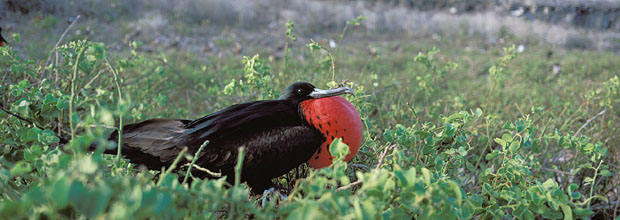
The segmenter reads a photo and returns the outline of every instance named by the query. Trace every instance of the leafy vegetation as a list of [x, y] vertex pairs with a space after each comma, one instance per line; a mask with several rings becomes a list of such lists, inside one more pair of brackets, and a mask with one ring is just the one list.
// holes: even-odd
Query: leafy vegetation
[[[595, 214], [605, 217], [615, 216], [613, 204], [617, 204], [618, 149], [613, 147], [619, 143], [620, 105], [619, 57], [607, 52], [568, 51], [557, 58], [545, 58], [547, 50], [534, 48], [519, 54], [511, 44], [492, 48], [484, 53], [469, 50], [404, 44], [398, 49], [379, 43], [370, 45], [371, 53], [341, 46], [349, 25], [359, 26], [365, 18], [359, 17], [349, 22], [339, 36], [337, 50], [319, 41], [304, 42], [309, 49], [292, 50], [287, 44], [296, 40], [293, 23], [289, 21], [284, 38], [287, 51], [283, 59], [263, 59], [271, 54], [200, 59], [187, 52], [174, 51], [154, 53], [143, 52], [141, 42], [130, 42], [126, 53], [113, 53], [103, 44], [80, 39], [61, 46], [49, 55], [54, 62], [29, 58], [13, 47], [0, 47], [1, 95], [2, 107], [33, 121], [29, 123], [1, 112], [0, 189], [0, 218], [95, 218], [99, 219], [184, 218], [206, 219], [219, 218], [287, 218], [398, 219], [414, 217], [418, 219], [531, 219], [538, 218], [561, 219], [587, 218]], [[281, 90], [293, 81], [309, 81], [321, 88], [345, 84], [356, 89], [356, 95], [347, 97], [359, 111], [365, 126], [363, 143], [357, 156], [348, 163], [342, 161], [349, 148], [337, 140], [331, 144], [330, 152], [337, 157], [333, 165], [316, 171], [302, 166], [273, 182], [289, 190], [286, 197], [264, 198], [250, 195], [246, 186], [237, 182], [231, 186], [222, 179], [184, 181], [187, 167], [180, 163], [181, 170], [146, 171], [115, 156], [86, 150], [93, 141], [105, 139], [110, 130], [127, 123], [158, 117], [194, 118], [242, 101], [276, 98]], [[562, 73], [552, 75], [549, 63], [560, 62]], [[55, 133], [72, 140], [64, 145]], [[191, 161], [193, 155], [181, 155], [180, 161]], [[19, 35], [13, 35], [8, 41], [20, 41]], [[293, 53], [306, 59], [292, 59]]]

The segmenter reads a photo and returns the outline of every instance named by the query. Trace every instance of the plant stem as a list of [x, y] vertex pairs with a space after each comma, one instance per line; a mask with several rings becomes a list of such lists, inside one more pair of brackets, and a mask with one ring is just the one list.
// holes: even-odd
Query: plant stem
[[191, 162], [189, 166], [183, 181], [182, 184], [185, 184], [188, 179], [188, 178], [191, 174], [191, 170], [193, 167], [198, 158], [200, 153], [204, 148], [205, 146], [209, 144], [209, 141], [207, 140], [204, 142], [203, 143], [195, 154], [194, 157]]
[[[592, 198], [594, 191], [594, 187], [598, 173], [598, 171], [600, 168], [600, 167], [604, 160], [600, 160], [600, 161], [598, 165], [596, 169], [595, 167], [595, 172], [591, 182], [590, 185], [591, 186], [589, 198]], [[589, 199], [587, 205], [587, 209], [590, 209], [591, 199]]]
[[486, 143], [485, 149], [481, 152], [481, 156], [478, 159], [474, 167], [474, 168], [478, 169], [477, 168], [481, 162], [482, 158], [483, 158], [487, 155], [485, 154], [484, 153], [492, 149], [491, 148], [491, 140], [489, 128], [490, 118], [487, 118], [487, 121], [485, 122], [487, 142]]
[[118, 131], [117, 152], [117, 156], [116, 158], [117, 164], [120, 163], [122, 142], [123, 126], [123, 112], [120, 108], [120, 107], [123, 103], [122, 95], [122, 91], [119, 78], [118, 73], [105, 54], [104, 53], [104, 58], [107, 64], [112, 71], [112, 72], [117, 89], [118, 93], [119, 115], [119, 126]]
[[282, 70], [282, 73], [286, 76], [287, 76], [286, 72], [288, 59], [289, 55], [289, 48], [288, 50], [289, 44], [289, 38], [290, 37], [286, 36], [285, 43], [285, 48], [284, 46], [285, 53]]
[[87, 46], [86, 45], [86, 41], [84, 41], [84, 43], [80, 49], [77, 56], [74, 66], [74, 70], [72, 75], [71, 84], [71, 93], [69, 105], [70, 117], [69, 116], [70, 121], [71, 139], [75, 139], [75, 124], [73, 120], [74, 106], [75, 92], [76, 84], [75, 82], [77, 77], [78, 67], [79, 61]]
[[334, 56], [330, 53], [328, 53], [330, 57], [332, 66], [332, 81], [335, 82], [335, 63]]
[[488, 107], [490, 100], [491, 97], [490, 97], [495, 87], [496, 82], [496, 78], [492, 78], [494, 79], [491, 79], [491, 87], [488, 92], [487, 94], [486, 101], [484, 109], [484, 111], [488, 112], [492, 112], [488, 110]]
[[241, 173], [242, 169], [245, 152], [245, 147], [240, 147], [238, 150], [237, 165], [236, 163], [235, 170], [235, 180], [234, 185], [237, 186], [240, 184]]
[[179, 153], [173, 162], [160, 177], [157, 183], [157, 186], [161, 185], [161, 184], [165, 178], [171, 171], [175, 169], [177, 164], [187, 151], [188, 150], [187, 147], [184, 147]]
[[336, 51], [335, 55], [337, 58], [338, 53], [339, 55], [340, 46], [341, 48], [341, 43], [348, 29], [349, 23], [350, 22], [347, 22], [344, 28], [343, 29], [343, 30], [339, 36], [339, 37], [336, 47]]

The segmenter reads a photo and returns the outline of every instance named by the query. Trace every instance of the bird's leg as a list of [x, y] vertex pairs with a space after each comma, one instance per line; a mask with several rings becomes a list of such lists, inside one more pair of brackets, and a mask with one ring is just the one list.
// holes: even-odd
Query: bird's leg
[[282, 193], [280, 189], [276, 189], [275, 187], [270, 187], [270, 188], [264, 191], [262, 197], [261, 206], [264, 208], [268, 200], [273, 202], [275, 194], [276, 195], [279, 195], [279, 200], [285, 200], [288, 198], [287, 195], [283, 194]]

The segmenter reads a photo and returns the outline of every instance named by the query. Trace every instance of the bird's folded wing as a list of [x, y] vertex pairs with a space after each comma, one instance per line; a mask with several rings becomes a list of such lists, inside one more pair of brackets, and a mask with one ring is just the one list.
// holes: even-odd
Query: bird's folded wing
[[301, 118], [299, 117], [297, 107], [290, 104], [282, 100], [268, 100], [266, 101], [255, 101], [231, 106], [223, 110], [203, 117], [188, 123], [185, 127], [187, 128], [183, 135], [186, 139], [200, 142], [198, 143], [188, 143], [188, 145], [199, 145], [205, 140], [215, 141], [247, 135], [254, 132], [285, 126], [294, 126], [301, 125]]

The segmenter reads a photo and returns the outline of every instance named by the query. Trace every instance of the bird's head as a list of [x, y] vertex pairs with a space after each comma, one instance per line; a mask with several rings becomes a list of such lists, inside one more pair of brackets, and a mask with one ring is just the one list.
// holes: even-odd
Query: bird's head
[[305, 100], [322, 98], [327, 97], [335, 96], [343, 94], [350, 94], [354, 95], [354, 90], [349, 87], [342, 87], [334, 89], [326, 90], [318, 89], [313, 85], [309, 83], [305, 82], [295, 82], [289, 86], [284, 90], [279, 98], [281, 100], [288, 100], [296, 104], [298, 104]]

